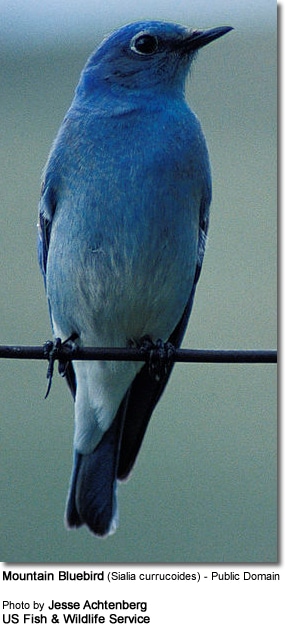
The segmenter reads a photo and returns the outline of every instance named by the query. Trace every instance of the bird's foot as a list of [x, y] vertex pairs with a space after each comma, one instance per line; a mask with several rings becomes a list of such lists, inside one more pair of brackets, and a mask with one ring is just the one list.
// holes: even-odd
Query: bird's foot
[[163, 342], [160, 338], [154, 342], [149, 336], [145, 336], [140, 340], [139, 349], [142, 354], [148, 354], [148, 361], [149, 373], [152, 379], [159, 381], [168, 375], [173, 364], [176, 348], [169, 342]]
[[55, 360], [58, 360], [58, 370], [61, 376], [65, 376], [68, 363], [68, 360], [60, 357], [62, 353], [66, 354], [66, 351], [73, 352], [77, 349], [77, 345], [74, 344], [74, 340], [79, 337], [77, 333], [73, 333], [69, 338], [62, 342], [61, 338], [56, 338], [54, 342], [50, 341], [45, 342], [43, 347], [45, 356], [48, 360], [48, 366], [47, 375], [48, 383], [45, 398], [47, 398], [49, 394], [51, 387], [53, 377]]

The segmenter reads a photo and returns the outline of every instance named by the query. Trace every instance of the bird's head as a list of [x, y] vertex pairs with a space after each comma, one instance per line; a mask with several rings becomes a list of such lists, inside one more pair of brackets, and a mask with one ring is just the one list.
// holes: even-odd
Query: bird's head
[[186, 77], [192, 60], [199, 49], [230, 31], [231, 27], [225, 26], [203, 30], [193, 30], [177, 24], [157, 21], [145, 21], [127, 25], [114, 32], [102, 42], [98, 49], [91, 56], [82, 73], [79, 88], [90, 94], [98, 89], [109, 89], [115, 92], [125, 90], [135, 93], [147, 90], [153, 92], [175, 90], [183, 91]]

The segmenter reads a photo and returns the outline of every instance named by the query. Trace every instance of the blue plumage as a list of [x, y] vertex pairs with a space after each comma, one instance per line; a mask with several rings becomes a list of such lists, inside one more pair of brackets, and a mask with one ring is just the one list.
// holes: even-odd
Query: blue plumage
[[[203, 260], [211, 199], [211, 178], [206, 144], [199, 122], [184, 100], [185, 81], [191, 62], [199, 47], [228, 32], [228, 27], [199, 31], [190, 30], [178, 25], [160, 22], [140, 22], [123, 27], [106, 39], [90, 58], [83, 71], [73, 100], [54, 143], [45, 169], [39, 213], [39, 258], [44, 278], [54, 336], [65, 340], [72, 334], [78, 334], [77, 344], [81, 346], [124, 346], [140, 343], [144, 336], [170, 342], [177, 347], [183, 338]], [[66, 519], [69, 527], [85, 524], [97, 535], [105, 535], [116, 529], [116, 482], [129, 474], [141, 444], [149, 419], [169, 377], [171, 366], [164, 376], [150, 377], [147, 365], [137, 362], [74, 362], [67, 367], [66, 376], [75, 400], [74, 466], [67, 505]]]

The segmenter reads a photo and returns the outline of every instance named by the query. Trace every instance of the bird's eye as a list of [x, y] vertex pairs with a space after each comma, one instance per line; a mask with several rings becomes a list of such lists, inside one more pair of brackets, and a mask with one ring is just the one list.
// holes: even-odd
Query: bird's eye
[[144, 33], [137, 35], [132, 39], [130, 47], [135, 52], [142, 55], [148, 55], [152, 54], [156, 52], [158, 48], [158, 41], [156, 36]]

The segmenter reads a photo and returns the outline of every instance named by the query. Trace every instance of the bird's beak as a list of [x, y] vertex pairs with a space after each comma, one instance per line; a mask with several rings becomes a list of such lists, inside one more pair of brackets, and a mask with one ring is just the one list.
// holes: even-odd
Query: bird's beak
[[180, 47], [186, 51], [184, 52], [189, 52], [197, 50], [218, 38], [221, 37], [233, 29], [232, 27], [228, 26], [223, 26], [204, 30], [194, 30], [190, 31], [188, 35], [183, 39], [183, 42], [180, 42]]

